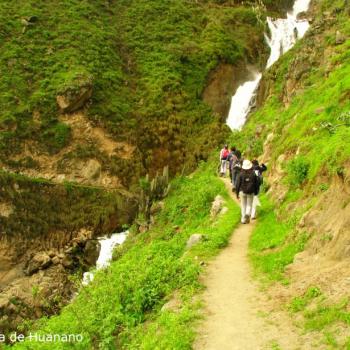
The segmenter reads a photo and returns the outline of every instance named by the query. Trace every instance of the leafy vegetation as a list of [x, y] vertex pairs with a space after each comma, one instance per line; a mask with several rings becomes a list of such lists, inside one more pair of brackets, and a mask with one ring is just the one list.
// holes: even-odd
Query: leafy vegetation
[[[320, 2], [321, 11], [317, 13], [314, 24], [304, 40], [300, 42], [265, 73], [265, 84], [260, 92], [261, 96], [266, 99], [250, 117], [242, 132], [232, 134], [231, 143], [246, 151], [246, 157], [255, 158], [264, 153], [265, 159], [269, 159], [269, 169], [276, 173], [275, 182], [269, 196], [264, 195], [258, 222], [252, 236], [249, 247], [251, 260], [258, 276], [268, 281], [279, 281], [283, 283], [289, 283], [284, 272], [287, 265], [293, 262], [295, 254], [304, 249], [305, 244], [309, 238], [297, 224], [305, 212], [311, 208], [320, 195], [330, 188], [331, 179], [335, 178], [346, 185], [349, 181], [347, 168], [350, 157], [350, 146], [343, 140], [350, 139], [349, 117], [350, 105], [349, 93], [350, 89], [350, 64], [349, 57], [350, 47], [349, 4], [345, 1], [325, 1]], [[287, 308], [294, 314], [299, 313], [299, 320], [305, 332], [319, 331], [323, 334], [323, 343], [330, 349], [350, 349], [350, 341], [348, 337], [349, 323], [349, 312], [348, 299], [338, 301], [330, 300], [317, 286], [311, 286], [303, 295], [294, 297]], [[336, 31], [344, 34], [347, 40], [336, 43]], [[321, 241], [328, 241], [332, 238], [328, 234], [319, 235], [317, 239]], [[278, 206], [272, 203], [273, 198], [278, 200]], [[267, 138], [269, 144], [263, 145]]]
[[283, 209], [280, 211], [284, 217], [278, 220], [273, 204], [264, 196], [262, 199], [262, 208], [259, 214], [260, 218], [254, 230], [249, 244], [250, 256], [253, 265], [256, 271], [264, 273], [269, 280], [277, 280], [285, 283], [289, 282], [284, 278], [284, 271], [286, 266], [293, 262], [295, 254], [303, 250], [306, 242], [309, 237], [307, 234], [298, 234], [295, 230], [296, 217], [287, 217]]
[[304, 158], [299, 156], [289, 161], [287, 165], [288, 181], [291, 185], [298, 186], [299, 186], [306, 180], [308, 173], [310, 165]]
[[[314, 202], [316, 194], [327, 191], [329, 186], [320, 180], [337, 176], [344, 181], [346, 165], [350, 157], [350, 145], [343, 141], [350, 138], [350, 130], [348, 124], [350, 80], [349, 39], [340, 44], [335, 44], [336, 30], [350, 36], [350, 30], [348, 18], [349, 5], [343, 1], [334, 2], [322, 1], [320, 5], [323, 9], [327, 8], [332, 13], [333, 21], [323, 18], [327, 16], [320, 11], [315, 19], [316, 29], [311, 28], [309, 34], [264, 74], [268, 91], [260, 91], [267, 99], [250, 117], [242, 132], [234, 132], [231, 137], [231, 143], [245, 151], [245, 156], [252, 158], [259, 157], [264, 151], [264, 142], [268, 136], [269, 141], [265, 158], [269, 159], [269, 168], [280, 173], [279, 180], [286, 190], [279, 204], [279, 209], [274, 211], [274, 206], [264, 198], [260, 219], [251, 240], [250, 249], [253, 263], [259, 271], [265, 272], [270, 279], [282, 279], [285, 266], [292, 262], [295, 254], [302, 249], [308, 237], [297, 230], [296, 226], [302, 215]], [[326, 47], [333, 53], [332, 57], [322, 55]], [[325, 125], [331, 126], [331, 131]]]
[[[132, 214], [132, 205], [136, 204], [128, 201], [116, 192], [106, 192], [98, 188], [70, 183], [60, 185], [54, 184], [47, 180], [41, 179], [33, 179], [19, 175], [0, 172], [0, 193], [2, 201], [9, 204], [13, 210], [8, 217], [0, 216], [0, 233], [11, 239], [20, 236], [28, 239], [39, 238], [43, 239], [53, 232], [60, 232], [62, 236], [76, 232], [81, 228], [90, 228], [95, 230], [96, 234], [100, 234], [113, 231], [129, 221]], [[114, 227], [110, 222], [114, 222]]]
[[342, 334], [341, 330], [345, 327], [350, 325], [350, 313], [348, 309], [349, 301], [348, 299], [344, 299], [338, 303], [330, 302], [318, 287], [309, 287], [307, 291], [301, 296], [295, 297], [289, 305], [289, 310], [293, 313], [302, 313], [303, 317], [303, 326], [306, 331], [321, 331], [324, 336], [323, 342], [328, 345], [332, 349], [348, 349], [350, 344], [350, 338], [346, 336], [345, 332]]
[[94, 123], [103, 125], [116, 139], [137, 145], [142, 155], [137, 161], [142, 163], [147, 170], [156, 171], [169, 163], [171, 172], [181, 171], [185, 162], [189, 170], [200, 160], [207, 157], [227, 130], [223, 124], [202, 101], [201, 97], [209, 72], [221, 62], [236, 64], [238, 60], [262, 62], [265, 49], [263, 37], [264, 26], [258, 19], [250, 5], [220, 4], [216, 1], [173, 1], [153, 0], [131, 1], [127, 0], [97, 1], [64, 0], [58, 4], [54, 1], [34, 1], [21, 0], [13, 2], [0, 1], [0, 46], [2, 53], [0, 60], [0, 103], [2, 107], [0, 115], [0, 156], [5, 163], [9, 155], [23, 151], [23, 141], [39, 141], [42, 151], [54, 153], [69, 144], [69, 133], [60, 122], [56, 102], [56, 96], [67, 91], [73, 95], [84, 80], [91, 81], [93, 86], [92, 100], [86, 112]]
[[[114, 260], [108, 269], [96, 272], [94, 281], [88, 286], [81, 289], [78, 295], [70, 305], [63, 309], [60, 315], [47, 319], [43, 319], [33, 325], [28, 326], [32, 332], [55, 334], [68, 332], [84, 334], [84, 342], [68, 345], [76, 349], [113, 349], [117, 348], [132, 349], [190, 349], [194, 336], [193, 329], [195, 320], [198, 316], [198, 306], [192, 297], [201, 287], [198, 277], [204, 263], [226, 245], [235, 225], [239, 222], [239, 209], [229, 197], [223, 184], [215, 175], [214, 167], [203, 164], [193, 176], [176, 178], [172, 183], [172, 190], [164, 202], [164, 209], [157, 215], [153, 227], [147, 232], [137, 235], [131, 233], [127, 242], [116, 251]], [[211, 204], [217, 194], [221, 194], [225, 199], [229, 211], [214, 220], [210, 217]], [[28, 342], [15, 344], [14, 349], [58, 349], [64, 345]], [[207, 238], [190, 250], [185, 249], [187, 240], [194, 233], [202, 233]], [[176, 312], [171, 310], [161, 311], [161, 306], [176, 295], [179, 301], [179, 308]]]

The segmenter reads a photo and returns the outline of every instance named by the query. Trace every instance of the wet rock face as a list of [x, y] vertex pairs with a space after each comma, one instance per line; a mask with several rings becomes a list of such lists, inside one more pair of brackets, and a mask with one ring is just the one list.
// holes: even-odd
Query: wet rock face
[[208, 78], [208, 83], [202, 95], [204, 102], [208, 104], [221, 119], [223, 121], [225, 121], [228, 115], [230, 108], [232, 96], [234, 95], [239, 85], [244, 82], [250, 77], [251, 73], [245, 64], [241, 63], [236, 66], [222, 63], [216, 69], [212, 71]]
[[87, 240], [84, 250], [84, 260], [87, 266], [93, 266], [95, 265], [100, 253], [101, 247], [100, 243], [96, 240], [89, 240], [88, 242]]

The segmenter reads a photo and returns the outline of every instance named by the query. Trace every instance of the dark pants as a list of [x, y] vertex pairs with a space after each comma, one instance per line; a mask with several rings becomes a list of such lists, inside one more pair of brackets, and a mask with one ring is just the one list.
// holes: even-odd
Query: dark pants
[[232, 170], [232, 184], [233, 188], [236, 188], [236, 185], [239, 173], [240, 173], [240, 169], [236, 167], [235, 166]]

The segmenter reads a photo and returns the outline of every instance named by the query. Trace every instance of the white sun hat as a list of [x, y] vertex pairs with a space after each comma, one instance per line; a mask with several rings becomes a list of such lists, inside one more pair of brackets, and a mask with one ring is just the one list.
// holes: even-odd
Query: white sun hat
[[242, 169], [244, 170], [248, 170], [252, 168], [252, 162], [249, 160], [244, 160], [243, 162]]

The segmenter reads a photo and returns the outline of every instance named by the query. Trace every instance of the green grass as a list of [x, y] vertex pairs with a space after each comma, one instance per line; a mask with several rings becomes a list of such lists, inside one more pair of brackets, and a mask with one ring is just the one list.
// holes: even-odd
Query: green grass
[[[341, 9], [334, 22], [322, 25], [324, 31], [317, 34], [307, 36], [286, 54], [272, 67], [265, 74], [265, 79], [269, 82], [271, 90], [267, 99], [257, 111], [251, 115], [245, 127], [241, 133], [234, 133], [231, 137], [232, 142], [245, 150], [248, 156], [256, 157], [262, 154], [264, 139], [272, 132], [275, 136], [270, 145], [271, 152], [269, 155], [274, 163], [281, 154], [288, 156], [285, 168], [291, 176], [289, 180], [289, 186], [302, 188], [309, 184], [317, 181], [320, 175], [329, 177], [342, 174], [344, 164], [350, 157], [350, 147], [348, 143], [343, 141], [350, 137], [350, 101], [349, 97], [350, 85], [350, 61], [347, 59], [350, 51], [350, 40], [336, 46], [333, 39], [337, 29], [349, 37], [350, 31], [348, 16], [349, 6], [342, 1], [337, 2], [323, 1], [318, 5], [323, 7], [329, 6], [328, 11], [332, 11], [336, 8]], [[287, 79], [294, 80], [299, 88], [296, 94], [289, 96], [291, 102], [286, 106], [281, 98], [285, 95]], [[332, 50], [332, 57], [326, 57], [324, 62], [319, 60], [326, 48]], [[300, 66], [304, 74], [299, 78], [294, 78]], [[316, 20], [322, 22], [321, 14], [317, 14]], [[256, 137], [256, 131], [259, 126], [259, 137]], [[333, 38], [331, 42], [327, 41], [329, 37]]]
[[[137, 235], [131, 234], [128, 240], [115, 255], [115, 260], [108, 269], [96, 273], [94, 282], [82, 289], [79, 294], [71, 304], [62, 310], [61, 314], [48, 319], [43, 319], [31, 326], [29, 330], [44, 333], [83, 333], [84, 342], [69, 345], [29, 343], [18, 344], [13, 348], [26, 349], [63, 349], [67, 348], [82, 349], [191, 349], [191, 344], [194, 338], [194, 322], [198, 317], [198, 304], [194, 298], [201, 288], [198, 278], [202, 269], [201, 265], [227, 244], [229, 238], [240, 218], [239, 209], [229, 197], [224, 185], [216, 176], [215, 167], [203, 164], [193, 176], [178, 178], [172, 182], [172, 190], [164, 202], [164, 208], [156, 218], [155, 224], [148, 232]], [[229, 211], [213, 221], [210, 217], [210, 209], [213, 200], [218, 193], [224, 197]], [[182, 304], [179, 313], [170, 311], [160, 312], [161, 307], [176, 290]], [[185, 250], [186, 240], [194, 233], [203, 233], [207, 238], [189, 251]]]
[[[48, 237], [53, 232], [60, 232], [63, 236], [68, 237], [77, 232], [82, 228], [90, 228], [98, 234], [103, 234], [116, 229], [129, 222], [136, 205], [135, 201], [129, 201], [117, 191], [107, 192], [101, 188], [72, 183], [56, 184], [45, 179], [31, 178], [17, 174], [0, 171], [0, 197], [6, 203], [10, 203], [13, 211], [9, 217], [0, 216], [0, 231], [1, 235], [10, 239], [21, 237], [29, 240]], [[111, 224], [114, 217], [118, 220]]]
[[[278, 203], [278, 209], [274, 210], [274, 205], [264, 199], [260, 219], [253, 234], [250, 244], [250, 252], [253, 263], [257, 270], [266, 274], [269, 279], [283, 280], [283, 273], [286, 266], [293, 261], [294, 255], [303, 248], [308, 236], [298, 231], [296, 226], [304, 212], [312, 206], [320, 195], [328, 190], [331, 177], [337, 176], [341, 181], [345, 178], [347, 163], [350, 158], [350, 144], [344, 140], [350, 139], [350, 62], [347, 58], [350, 50], [350, 40], [345, 41], [342, 45], [336, 46], [333, 39], [329, 42], [329, 37], [335, 37], [335, 31], [339, 30], [346, 35], [350, 34], [348, 18], [349, 5], [343, 2], [322, 1], [318, 6], [330, 6], [329, 11], [338, 11], [335, 21], [322, 27], [324, 31], [319, 31], [318, 34], [308, 35], [266, 72], [265, 77], [270, 90], [267, 99], [250, 117], [242, 131], [231, 133], [231, 143], [243, 150], [246, 157], [253, 158], [258, 157], [264, 152], [264, 142], [269, 133], [274, 135], [269, 145], [269, 171], [276, 171], [276, 167], [281, 167], [283, 172], [279, 181], [285, 188], [284, 195]], [[303, 68], [303, 73], [295, 82], [299, 88], [296, 94], [289, 96], [290, 102], [287, 106], [283, 100], [287, 86], [287, 81], [293, 80], [300, 66]], [[318, 63], [321, 53], [327, 48], [331, 49], [335, 54], [324, 63]], [[284, 161], [277, 166], [277, 159], [284, 154]], [[325, 66], [328, 62], [331, 68], [325, 73]], [[321, 14], [315, 19], [322, 22]]]
[[[64, 91], [75, 91], [81, 78], [91, 80], [93, 85], [93, 96], [86, 113], [93, 122], [103, 125], [115, 138], [135, 144], [142, 154], [138, 159], [147, 170], [155, 171], [168, 164], [172, 173], [182, 170], [185, 162], [188, 169], [193, 169], [198, 160], [206, 158], [228, 130], [202, 100], [201, 95], [206, 85], [209, 72], [220, 63], [236, 63], [241, 59], [261, 66], [267, 51], [263, 39], [264, 27], [249, 4], [229, 6], [217, 1], [126, 0], [96, 1], [65, 0], [58, 3], [53, 0], [30, 0], [4, 1], [0, 3], [0, 47], [2, 54], [0, 60], [0, 159], [6, 163], [8, 156], [22, 152], [25, 141], [38, 141], [42, 151], [56, 153], [69, 143], [68, 133], [59, 122], [56, 96]], [[37, 20], [23, 32], [23, 19], [36, 15]], [[33, 114], [39, 116], [34, 121]]]
[[251, 237], [249, 244], [249, 252], [252, 263], [255, 270], [258, 274], [263, 274], [270, 281], [276, 280], [286, 283], [284, 272], [287, 265], [293, 262], [295, 254], [303, 250], [306, 242], [308, 239], [308, 234], [297, 234], [295, 230], [295, 217], [290, 217], [285, 210], [282, 209], [283, 220], [278, 219], [273, 203], [263, 196], [261, 201], [262, 203], [262, 208], [259, 213], [259, 219]]
[[347, 297], [338, 303], [330, 302], [318, 287], [310, 287], [302, 296], [294, 297], [288, 306], [288, 308], [293, 314], [302, 313], [302, 326], [305, 332], [313, 332], [317, 331], [323, 333], [323, 342], [328, 345], [332, 349], [349, 349], [350, 342], [350, 338], [345, 334], [344, 329], [349, 327], [350, 323], [349, 301]]

